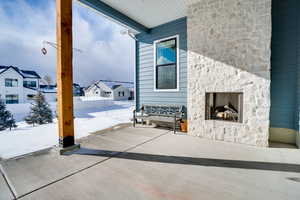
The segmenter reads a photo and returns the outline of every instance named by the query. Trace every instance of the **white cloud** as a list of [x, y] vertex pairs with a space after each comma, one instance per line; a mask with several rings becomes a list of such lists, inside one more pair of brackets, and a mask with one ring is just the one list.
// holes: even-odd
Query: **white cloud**
[[[74, 2], [73, 17], [73, 35], [74, 47], [82, 50], [82, 53], [74, 51], [74, 81], [86, 85], [94, 80], [103, 79], [124, 80], [123, 81], [133, 80], [134, 74], [134, 41], [130, 38], [120, 34], [120, 30], [123, 28], [116, 24], [97, 14], [93, 11]], [[42, 1], [48, 5], [32, 5], [25, 1], [21, 0], [14, 0], [12, 1], [0, 2], [0, 65], [13, 65], [28, 69], [35, 70], [42, 75], [49, 74], [54, 78], [56, 69], [56, 52], [54, 48], [47, 46], [48, 53], [45, 57], [41, 54], [42, 42], [43, 40], [55, 42], [55, 1]]]

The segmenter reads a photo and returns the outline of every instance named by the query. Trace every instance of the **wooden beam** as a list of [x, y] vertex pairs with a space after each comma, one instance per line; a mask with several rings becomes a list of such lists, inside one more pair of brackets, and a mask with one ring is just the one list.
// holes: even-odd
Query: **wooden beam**
[[72, 63], [73, 57], [72, 46], [72, 0], [56, 0], [56, 14], [57, 20], [56, 24], [57, 50], [57, 103], [58, 122], [59, 128], [59, 140], [60, 146], [64, 148], [72, 146], [75, 144], [74, 139], [74, 130], [73, 107], [73, 68]]

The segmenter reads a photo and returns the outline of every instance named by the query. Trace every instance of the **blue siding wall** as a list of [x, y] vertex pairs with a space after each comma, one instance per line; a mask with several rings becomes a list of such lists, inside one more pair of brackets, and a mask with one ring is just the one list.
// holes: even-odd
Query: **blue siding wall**
[[271, 70], [271, 111], [270, 115], [271, 127], [289, 128], [290, 129], [299, 130], [299, 122], [298, 118], [299, 110], [299, 105], [298, 100], [299, 94], [298, 90], [299, 86], [299, 80], [298, 74], [300, 67], [300, 34], [299, 36], [300, 30], [299, 22], [300, 14], [300, 0], [272, 0], [272, 47]]
[[[186, 106], [187, 102], [187, 27], [186, 18], [182, 18], [172, 22], [159, 26], [155, 28], [151, 29], [150, 33], [142, 33], [137, 35], [138, 42], [136, 42], [136, 97], [137, 109], [143, 104], [177, 104]], [[175, 35], [179, 35], [179, 46], [180, 50], [179, 55], [179, 60], [180, 64], [179, 69], [179, 92], [154, 92], [154, 51], [153, 44], [155, 40], [166, 38]]]

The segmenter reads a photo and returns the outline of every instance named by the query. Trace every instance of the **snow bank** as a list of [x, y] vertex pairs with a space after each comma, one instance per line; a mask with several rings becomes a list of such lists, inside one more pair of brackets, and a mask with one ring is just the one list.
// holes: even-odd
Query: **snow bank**
[[[24, 119], [28, 114], [30, 111], [31, 104], [29, 103], [26, 103], [22, 104], [8, 104], [6, 105], [7, 109], [8, 110], [12, 113], [16, 121], [17, 122], [24, 121]], [[56, 107], [56, 103], [50, 103], [50, 108], [51, 106], [52, 111], [55, 111]], [[1, 131], [0, 133], [1, 135]]]
[[[109, 107], [115, 105], [114, 101], [110, 100], [95, 100], [83, 101], [79, 99], [74, 99], [74, 110], [75, 116], [76, 118], [76, 113], [80, 113], [85, 112], [88, 110], [92, 111], [96, 109], [101, 109], [104, 107]], [[12, 113], [16, 121], [19, 122], [24, 121], [24, 119], [30, 111], [30, 107], [31, 105], [30, 103], [26, 103], [24, 104], [9, 104], [7, 105], [7, 109]], [[56, 111], [56, 102], [52, 102], [50, 103], [49, 103], [51, 108], [54, 114]]]
[[[74, 101], [75, 125], [75, 137], [78, 138], [84, 137], [91, 133], [116, 125], [120, 123], [128, 123], [132, 117], [133, 103], [129, 101], [119, 102], [108, 100], [98, 100], [96, 101]], [[54, 123], [33, 127], [22, 121], [17, 122], [18, 128], [11, 131], [0, 131], [0, 157], [5, 159], [14, 157], [58, 145], [58, 130], [57, 121], [55, 118]], [[20, 119], [22, 120], [29, 110], [30, 104], [17, 104], [15, 105], [8, 105], [8, 109], [14, 114], [16, 119]], [[51, 108], [55, 109], [56, 105], [55, 103], [51, 104]]]
[[107, 107], [115, 105], [114, 101], [110, 100], [95, 100], [91, 101], [93, 100], [87, 101], [80, 101], [76, 100], [78, 101], [74, 101], [74, 109], [76, 114], [76, 111], [84, 110], [89, 109], [95, 109], [100, 108]]
[[81, 97], [75, 97], [78, 99], [84, 101], [89, 101], [104, 100], [112, 100], [112, 97], [91, 97], [83, 96]]

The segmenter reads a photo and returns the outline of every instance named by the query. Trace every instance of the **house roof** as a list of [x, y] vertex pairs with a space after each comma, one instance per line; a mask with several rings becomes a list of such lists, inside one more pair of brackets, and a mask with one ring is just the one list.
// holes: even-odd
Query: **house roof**
[[56, 88], [56, 85], [48, 85], [40, 84], [40, 88], [43, 89], [52, 89]]
[[189, 6], [201, 1], [197, 0], [143, 0], [145, 1], [138, 0], [78, 0], [82, 3], [96, 10], [102, 14], [121, 24], [125, 26], [133, 29], [139, 32], [146, 32], [157, 26], [161, 25], [174, 20], [182, 18], [187, 16], [187, 11]]
[[42, 78], [34, 71], [24, 70], [20, 70], [26, 78]]
[[112, 88], [113, 90], [121, 86], [122, 85], [113, 85]]
[[108, 87], [113, 90], [121, 86], [123, 86], [129, 89], [134, 87], [134, 86], [133, 82], [116, 81], [103, 80], [98, 81], [103, 83]]
[[112, 90], [113, 90], [121, 86], [125, 87], [129, 89], [133, 89], [134, 87], [134, 83], [132, 82], [116, 81], [102, 80], [100, 80], [96, 82], [89, 86], [85, 89], [87, 91], [93, 87], [94, 86], [98, 88], [100, 88], [99, 83], [102, 83], [103, 84]]
[[24, 78], [36, 78], [40, 79], [41, 78], [35, 71], [25, 70], [21, 70], [17, 67], [13, 66], [0, 66], [0, 74], [1, 74], [11, 68], [12, 69], [13, 69], [18, 73]]
[[80, 89], [80, 85], [76, 83], [73, 83], [73, 87], [79, 87]]

